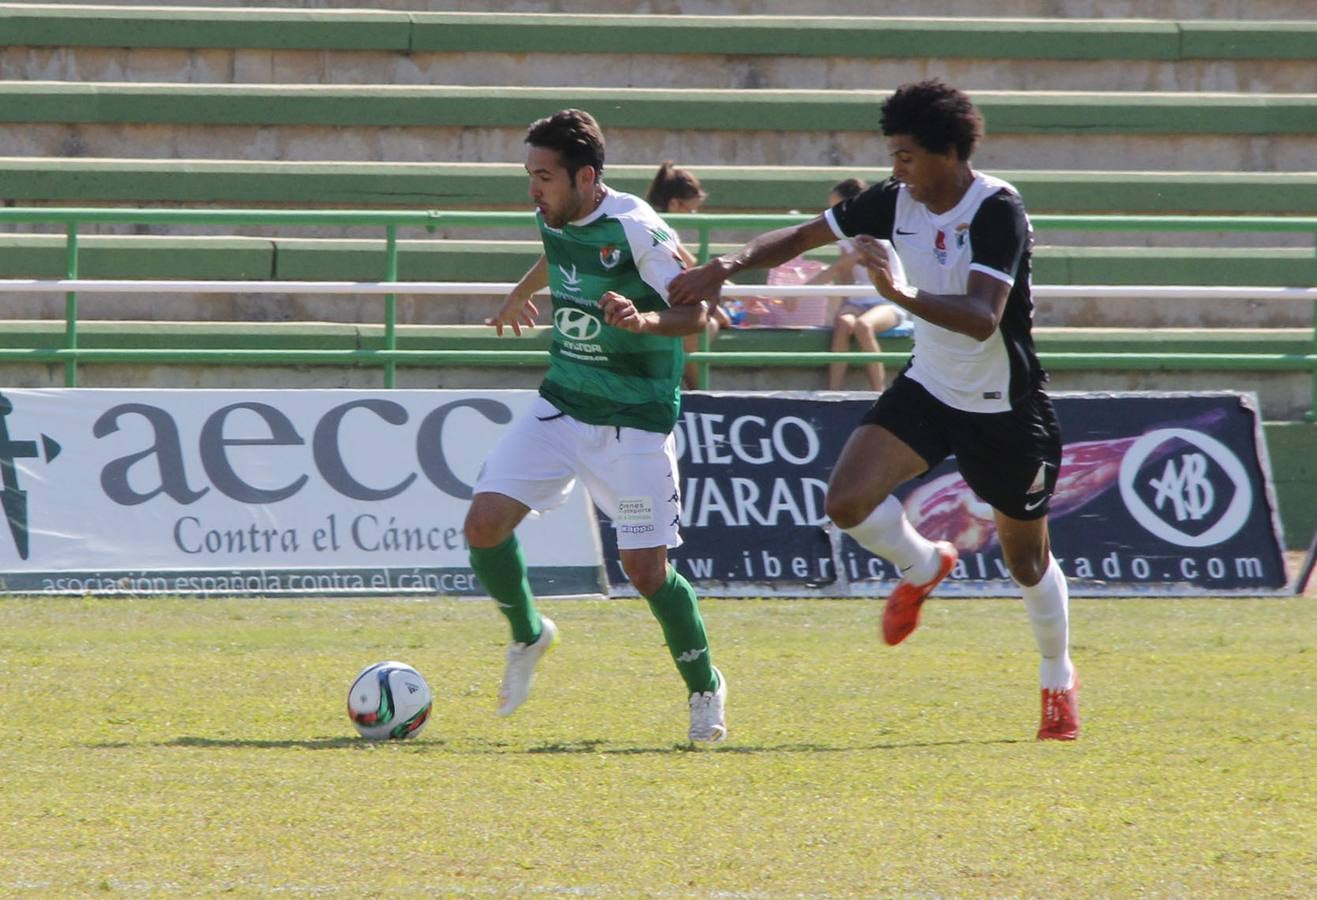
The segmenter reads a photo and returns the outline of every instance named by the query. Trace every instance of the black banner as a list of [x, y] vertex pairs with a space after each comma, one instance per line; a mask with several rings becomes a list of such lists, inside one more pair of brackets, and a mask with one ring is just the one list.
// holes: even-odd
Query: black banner
[[[1062, 466], [1049, 517], [1053, 549], [1076, 595], [1174, 594], [1179, 595], [1256, 594], [1282, 591], [1287, 582], [1270, 474], [1264, 467], [1259, 414], [1251, 394], [1053, 394], [1064, 440]], [[846, 596], [887, 594], [898, 577], [893, 565], [860, 547], [825, 520], [824, 495], [834, 461], [871, 399], [839, 395], [687, 393], [676, 431], [682, 488], [684, 545], [670, 554], [679, 571], [706, 593], [720, 595]], [[962, 559], [938, 594], [996, 596], [1018, 594], [1005, 569], [991, 511], [965, 484], [951, 459], [897, 490], [909, 518], [922, 535], [955, 543]], [[601, 535], [611, 584], [625, 586], [612, 526], [601, 514]]]

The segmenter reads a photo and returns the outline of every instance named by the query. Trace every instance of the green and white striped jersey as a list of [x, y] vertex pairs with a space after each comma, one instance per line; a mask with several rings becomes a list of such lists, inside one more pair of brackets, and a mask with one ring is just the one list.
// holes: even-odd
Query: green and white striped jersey
[[681, 338], [633, 333], [605, 324], [598, 299], [609, 290], [630, 298], [641, 312], [667, 309], [667, 285], [682, 269], [674, 233], [647, 203], [635, 196], [605, 189], [602, 201], [589, 216], [558, 229], [550, 228], [537, 213], [548, 268], [554, 327], [549, 369], [539, 393], [565, 414], [588, 424], [622, 426], [663, 433], [673, 430], [680, 407], [680, 378], [684, 357]]

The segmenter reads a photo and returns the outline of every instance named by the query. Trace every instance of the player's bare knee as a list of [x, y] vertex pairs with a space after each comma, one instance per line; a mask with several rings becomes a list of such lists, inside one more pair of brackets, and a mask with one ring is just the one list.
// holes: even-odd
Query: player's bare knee
[[667, 562], [665, 557], [649, 556], [628, 556], [622, 560], [623, 569], [632, 585], [642, 595], [653, 595], [661, 589], [667, 578]]
[[1008, 552], [1004, 554], [1007, 567], [1013, 579], [1019, 584], [1026, 587], [1031, 587], [1038, 584], [1042, 579], [1047, 567], [1048, 559], [1046, 554], [1040, 554], [1030, 550], [1022, 553], [1014, 553]]
[[502, 543], [507, 537], [503, 524], [497, 517], [490, 514], [478, 504], [473, 504], [468, 510], [464, 523], [464, 534], [468, 546], [482, 548], [494, 547]]
[[828, 517], [833, 523], [844, 530], [854, 527], [864, 521], [872, 511], [873, 507], [866, 498], [858, 494], [829, 486], [825, 500], [825, 510]]

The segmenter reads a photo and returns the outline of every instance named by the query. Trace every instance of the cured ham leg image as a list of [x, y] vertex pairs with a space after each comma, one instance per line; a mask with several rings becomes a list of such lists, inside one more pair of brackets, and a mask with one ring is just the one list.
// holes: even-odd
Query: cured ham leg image
[[[993, 509], [973, 492], [958, 472], [952, 472], [918, 486], [904, 500], [905, 512], [912, 525], [929, 540], [949, 540], [963, 553], [983, 550], [997, 543]], [[1060, 472], [1050, 507], [1049, 517], [1056, 519], [1074, 512], [1096, 499], [1117, 484], [1121, 463], [1126, 451], [1141, 435], [1075, 443], [1063, 446]], [[1157, 428], [1188, 427], [1203, 430], [1222, 419], [1221, 415], [1210, 414], [1181, 427], [1171, 423], [1158, 424]], [[1167, 442], [1149, 457], [1149, 463], [1174, 452], [1175, 442]]]

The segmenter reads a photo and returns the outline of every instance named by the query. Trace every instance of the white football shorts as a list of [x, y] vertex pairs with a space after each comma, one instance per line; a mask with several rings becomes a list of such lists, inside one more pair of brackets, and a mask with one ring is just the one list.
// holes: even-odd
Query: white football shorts
[[537, 397], [528, 411], [503, 434], [487, 456], [473, 491], [504, 494], [541, 513], [564, 505], [578, 477], [597, 506], [614, 522], [619, 549], [675, 548], [680, 546], [680, 497], [674, 436], [633, 428], [585, 424], [562, 413], [544, 398]]

